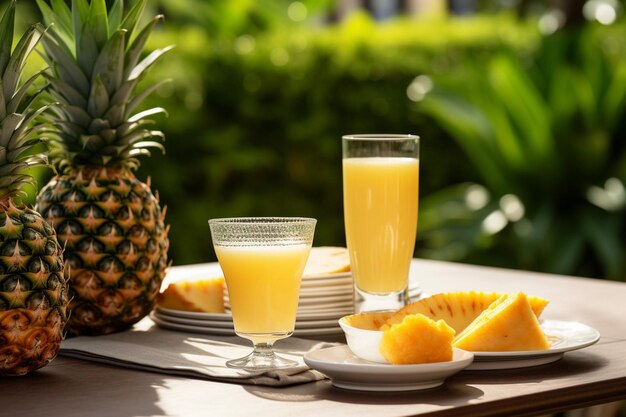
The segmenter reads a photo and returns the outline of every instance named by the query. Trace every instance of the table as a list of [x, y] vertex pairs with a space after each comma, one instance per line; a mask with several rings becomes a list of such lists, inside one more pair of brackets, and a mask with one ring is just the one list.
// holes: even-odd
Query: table
[[548, 298], [551, 302], [542, 317], [560, 320], [580, 321], [598, 329], [603, 336], [597, 344], [582, 350], [568, 353], [558, 362], [544, 366], [512, 371], [483, 371], [463, 372], [449, 379], [443, 387], [429, 391], [402, 393], [363, 393], [334, 389], [328, 380], [284, 388], [258, 387], [183, 378], [114, 367], [60, 357], [44, 368], [26, 377], [0, 378], [0, 417], [51, 417], [220, 416], [335, 416], [357, 415], [361, 417], [395, 416], [532, 416], [608, 402], [626, 398], [626, 283], [500, 269], [424, 260], [414, 260], [411, 273], [426, 293], [465, 290], [479, 290], [509, 292], [520, 291]]

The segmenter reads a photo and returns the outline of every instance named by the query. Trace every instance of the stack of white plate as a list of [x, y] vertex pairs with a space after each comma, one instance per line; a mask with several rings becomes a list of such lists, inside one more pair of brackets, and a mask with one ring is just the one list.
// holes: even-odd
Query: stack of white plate
[[[350, 272], [302, 277], [299, 301], [294, 333], [295, 336], [317, 336], [343, 334], [338, 324], [338, 319], [353, 312], [353, 286]], [[235, 335], [234, 330], [227, 290], [224, 296], [226, 314], [214, 314], [167, 309], [157, 306], [150, 316], [162, 328], [206, 334], [219, 335]]]

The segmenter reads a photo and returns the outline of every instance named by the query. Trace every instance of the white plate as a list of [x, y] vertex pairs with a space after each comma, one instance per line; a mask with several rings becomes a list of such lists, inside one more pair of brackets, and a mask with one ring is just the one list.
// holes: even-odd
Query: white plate
[[467, 367], [472, 362], [473, 354], [459, 349], [454, 349], [453, 360], [448, 362], [410, 365], [392, 365], [375, 363], [363, 360], [355, 356], [346, 345], [342, 345], [309, 352], [304, 355], [304, 360], [307, 365], [325, 374], [330, 377], [334, 386], [347, 389], [366, 391], [407, 391], [428, 389], [442, 385], [445, 379]]
[[232, 318], [229, 320], [209, 320], [190, 318], [179, 317], [174, 315], [163, 314], [157, 311], [153, 311], [151, 314], [151, 318], [155, 319], [154, 318], [176, 324], [190, 325], [198, 327], [210, 327], [230, 329], [234, 329]]
[[344, 278], [339, 278], [332, 280], [311, 280], [305, 281], [307, 280], [302, 280], [300, 284], [301, 288], [309, 288], [332, 287], [348, 287], [352, 288], [353, 284], [353, 280], [351, 276]]
[[228, 313], [213, 313], [195, 312], [180, 310], [165, 308], [158, 306], [156, 306], [155, 310], [160, 313], [165, 315], [185, 318], [198, 319], [208, 320], [223, 321], [232, 321], [232, 316]]
[[[203, 324], [201, 325], [183, 324], [160, 318], [154, 314], [151, 314], [150, 317], [159, 327], [171, 330], [213, 335], [235, 336], [234, 328], [214, 327]], [[342, 330], [337, 326], [332, 326], [330, 327], [304, 328], [296, 328], [293, 334], [295, 336], [316, 336], [342, 334]]]
[[551, 363], [561, 359], [565, 353], [592, 345], [599, 340], [600, 334], [596, 329], [581, 323], [576, 322], [552, 320], [544, 320], [540, 325], [551, 343], [551, 347], [546, 350], [520, 351], [510, 352], [474, 352], [475, 358], [473, 363], [467, 370], [490, 370], [523, 368]]
[[[157, 311], [152, 311], [151, 316], [161, 320], [179, 324], [190, 325], [198, 327], [208, 327], [227, 328], [234, 329], [233, 321], [219, 321], [187, 318], [172, 316], [160, 313]], [[333, 318], [329, 320], [296, 320], [295, 327], [301, 329], [331, 328], [336, 328], [338, 325], [338, 320]]]
[[353, 287], [351, 284], [350, 286], [332, 287], [300, 288], [300, 300], [304, 297], [312, 297], [335, 296], [342, 296], [346, 295], [352, 297], [353, 297]]
[[[196, 312], [191, 312], [180, 310], [168, 309], [157, 306], [155, 310], [162, 317], [173, 317], [186, 318], [198, 320], [219, 321], [232, 322], [232, 317], [230, 313], [222, 314], [215, 314]], [[352, 314], [354, 313], [353, 307], [351, 306], [347, 308], [335, 308], [324, 310], [319, 309], [316, 311], [298, 311], [297, 316], [297, 321], [333, 320], [337, 320], [345, 315]]]
[[303, 275], [302, 279], [303, 281], [320, 280], [334, 280], [344, 278], [351, 278], [351, 272], [341, 272], [339, 273], [323, 274], [319, 274]]
[[202, 326], [196, 326], [176, 323], [165, 320], [159, 318], [152, 314], [150, 317], [159, 327], [166, 329], [189, 332], [203, 334], [217, 335], [230, 336], [235, 336], [234, 329], [223, 328]]

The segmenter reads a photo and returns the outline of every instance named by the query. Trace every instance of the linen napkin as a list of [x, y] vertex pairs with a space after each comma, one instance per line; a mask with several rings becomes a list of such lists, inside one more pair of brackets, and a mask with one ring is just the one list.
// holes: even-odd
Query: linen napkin
[[100, 336], [82, 336], [63, 340], [60, 351], [60, 355], [131, 368], [167, 374], [246, 384], [273, 386], [284, 386], [316, 381], [326, 378], [323, 374], [309, 368], [303, 361], [303, 356], [306, 352], [338, 344], [292, 337], [275, 342], [275, 351], [284, 357], [298, 361], [300, 365], [292, 368], [260, 372], [252, 372], [225, 367], [225, 361], [244, 356], [252, 351], [251, 341], [235, 336], [214, 336], [166, 330], [159, 327], [147, 316], [128, 331]]

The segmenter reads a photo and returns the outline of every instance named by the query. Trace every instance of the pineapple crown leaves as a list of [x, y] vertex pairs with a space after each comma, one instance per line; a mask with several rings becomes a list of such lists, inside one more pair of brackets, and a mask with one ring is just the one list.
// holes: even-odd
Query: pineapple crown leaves
[[27, 184], [35, 186], [34, 178], [22, 171], [35, 166], [47, 165], [47, 159], [44, 155], [36, 153], [35, 149], [42, 142], [41, 135], [49, 130], [47, 125], [33, 122], [48, 109], [49, 105], [35, 109], [34, 104], [39, 92], [29, 96], [27, 92], [41, 73], [33, 75], [19, 87], [19, 81], [25, 66], [26, 60], [39, 42], [42, 36], [35, 26], [30, 27], [20, 38], [15, 48], [12, 50], [14, 32], [15, 10], [16, 1], [12, 0], [0, 21], [0, 198], [4, 198], [27, 195], [23, 188]]
[[55, 145], [51, 155], [62, 167], [82, 165], [138, 167], [137, 155], [150, 155], [149, 149], [156, 148], [164, 152], [162, 132], [148, 129], [147, 125], [154, 123], [149, 117], [159, 113], [167, 113], [161, 107], [134, 113], [144, 100], [168, 80], [161, 81], [136, 94], [136, 88], [147, 72], [172, 46], [155, 50], [142, 58], [142, 52], [151, 33], [157, 24], [163, 20], [163, 15], [154, 16], [143, 28], [138, 29], [138, 22], [148, 0], [138, 0], [125, 14], [123, 0], [116, 0], [108, 11], [105, 0], [72, 0], [70, 9], [64, 0], [50, 0], [50, 6], [43, 0], [36, 0], [49, 28], [42, 40], [47, 61], [53, 71], [44, 75], [48, 83], [48, 91], [60, 105], [53, 109], [52, 120], [60, 129], [54, 140]]

